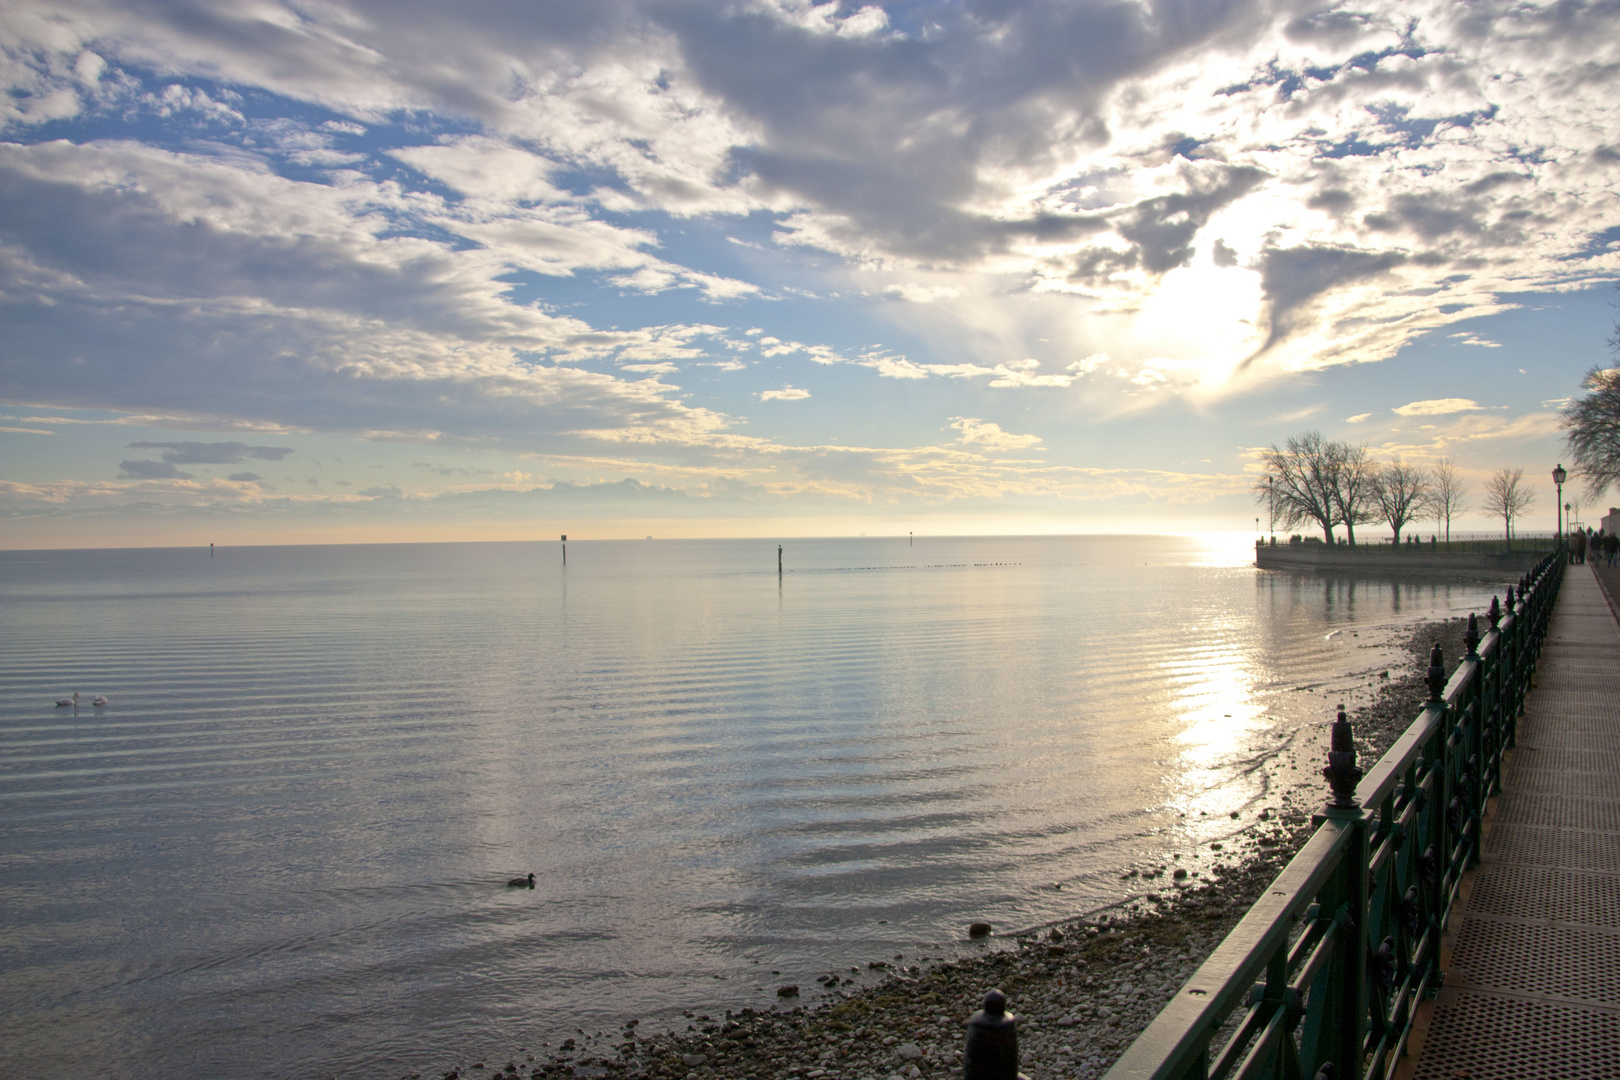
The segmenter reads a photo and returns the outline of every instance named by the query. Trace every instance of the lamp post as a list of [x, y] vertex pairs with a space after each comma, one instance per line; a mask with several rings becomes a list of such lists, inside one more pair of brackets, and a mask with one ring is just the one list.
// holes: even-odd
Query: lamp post
[[1271, 539], [1274, 544], [1275, 522], [1275, 505], [1274, 476], [1268, 476], [1268, 531], [1271, 535]]
[[1567, 477], [1567, 472], [1559, 462], [1551, 473], [1557, 489], [1557, 502], [1556, 506], [1560, 515], [1555, 539], [1561, 539], [1564, 532], [1562, 514], [1563, 509], [1561, 493], [1562, 485]]

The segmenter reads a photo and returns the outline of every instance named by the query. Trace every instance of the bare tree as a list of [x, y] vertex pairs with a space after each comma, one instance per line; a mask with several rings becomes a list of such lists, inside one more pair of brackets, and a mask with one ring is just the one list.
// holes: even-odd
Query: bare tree
[[1383, 520], [1391, 526], [1394, 544], [1399, 544], [1401, 529], [1408, 523], [1426, 513], [1433, 498], [1433, 488], [1428, 475], [1421, 467], [1405, 464], [1398, 459], [1374, 471], [1373, 499]]
[[1486, 500], [1483, 508], [1503, 518], [1507, 548], [1511, 550], [1513, 520], [1532, 504], [1535, 498], [1534, 492], [1522, 486], [1523, 468], [1501, 468], [1496, 471], [1486, 483]]
[[[1565, 440], [1573, 459], [1574, 470], [1585, 478], [1588, 492], [1595, 500], [1612, 484], [1620, 483], [1620, 368], [1594, 368], [1585, 375], [1582, 385], [1589, 393], [1584, 397], [1571, 401], [1563, 410], [1563, 425], [1566, 430]], [[1611, 343], [1620, 351], [1620, 325]]]
[[1432, 491], [1430, 507], [1438, 524], [1443, 524], [1446, 539], [1449, 544], [1449, 529], [1453, 517], [1461, 515], [1467, 508], [1465, 487], [1453, 460], [1448, 457], [1441, 457], [1431, 471]]
[[1264, 472], [1255, 485], [1257, 499], [1266, 502], [1276, 521], [1287, 529], [1310, 521], [1321, 528], [1327, 545], [1334, 543], [1332, 530], [1338, 519], [1337, 504], [1333, 493], [1335, 469], [1335, 445], [1323, 439], [1319, 432], [1311, 431], [1288, 439], [1282, 449], [1273, 444], [1262, 453]]
[[1341, 443], [1329, 443], [1332, 463], [1331, 490], [1339, 521], [1346, 526], [1348, 543], [1353, 547], [1355, 542], [1354, 525], [1373, 523], [1380, 520], [1375, 496], [1378, 468], [1377, 463], [1371, 458], [1365, 445], [1357, 446]]

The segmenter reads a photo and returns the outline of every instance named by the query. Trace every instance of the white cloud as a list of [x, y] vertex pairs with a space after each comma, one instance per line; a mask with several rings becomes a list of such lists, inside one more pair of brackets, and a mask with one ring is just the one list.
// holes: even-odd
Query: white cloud
[[[751, 0], [733, 5], [615, 2], [468, 9], [367, 3], [214, 5], [22, 0], [1, 14], [0, 297], [40, 332], [29, 362], [8, 370], [8, 395], [52, 408], [104, 408], [177, 426], [356, 431], [368, 439], [520, 441], [525, 449], [603, 454], [648, 444], [756, 453], [723, 413], [655, 376], [744, 366], [732, 341], [758, 341], [750, 361], [849, 366], [895, 399], [979, 388], [1075, 388], [1062, 402], [1099, 414], [1183, 395], [1194, 404], [1333, 365], [1393, 359], [1409, 341], [1506, 308], [1505, 294], [1574, 289], [1620, 274], [1613, 193], [1620, 184], [1620, 12], [1612, 6], [1371, 1], [1348, 13], [1268, 0], [1177, 9], [1106, 2], [914, 5], [898, 27], [877, 5]], [[961, 444], [927, 450], [943, 491], [977, 491]], [[1484, 412], [1471, 398], [1403, 405], [1402, 417]], [[816, 476], [794, 480], [856, 498], [861, 479]], [[804, 306], [767, 326], [739, 329], [775, 302]], [[811, 345], [813, 317], [859, 327]], [[874, 449], [873, 476], [905, 471]], [[1452, 343], [1500, 346], [1462, 330]], [[759, 400], [808, 396], [791, 386]]]
[[914, 303], [927, 304], [944, 299], [953, 299], [962, 295], [962, 289], [949, 286], [928, 286], [912, 283], [888, 285], [883, 291], [885, 296]]
[[1479, 410], [1483, 407], [1472, 400], [1463, 398], [1446, 398], [1415, 401], [1391, 410], [1401, 416], [1432, 416]]
[[1372, 413], [1359, 413], [1345, 418], [1345, 422], [1353, 424], [1363, 423], [1371, 417]]
[[1032, 448], [1044, 440], [1033, 434], [1015, 434], [1005, 431], [996, 423], [968, 417], [955, 417], [949, 426], [960, 432], [959, 441], [965, 445], [982, 447], [995, 452]]
[[788, 386], [778, 390], [763, 390], [759, 395], [760, 401], [781, 400], [789, 401], [807, 399], [812, 395], [805, 389]]
[[1447, 335], [1449, 339], [1454, 340], [1459, 344], [1490, 348], [1502, 348], [1501, 344], [1491, 340], [1483, 338], [1472, 332], [1458, 332]]
[[1061, 388], [1071, 386], [1078, 376], [1062, 374], [1039, 375], [1034, 372], [1041, 365], [1037, 359], [1026, 359], [998, 364], [994, 369], [995, 378], [988, 385], [994, 388], [1021, 388], [1040, 387]]
[[[564, 363], [599, 357], [654, 363], [703, 355], [696, 339], [721, 329], [701, 324], [613, 332], [512, 302], [500, 277], [507, 263], [487, 249], [463, 248], [391, 233], [378, 207], [408, 214], [424, 200], [360, 181], [337, 187], [284, 179], [247, 158], [172, 153], [131, 143], [54, 144], [0, 146], [0, 281], [30, 281], [32, 295], [48, 304], [57, 329], [36, 363], [13, 376], [14, 395], [61, 405], [169, 413], [248, 425], [455, 430], [484, 434], [503, 425], [586, 433], [638, 426], [662, 439], [704, 438], [724, 425], [722, 416], [669, 398], [655, 381], [625, 382], [608, 375], [526, 362], [520, 350]], [[386, 424], [345, 410], [346, 387], [362, 387], [370, 409], [392, 414]], [[28, 210], [40, 199], [52, 200], [63, 212], [47, 222]], [[249, 396], [238, 392], [244, 379], [259, 388]], [[276, 370], [293, 377], [264, 382]], [[164, 379], [145, 377], [160, 364]]]

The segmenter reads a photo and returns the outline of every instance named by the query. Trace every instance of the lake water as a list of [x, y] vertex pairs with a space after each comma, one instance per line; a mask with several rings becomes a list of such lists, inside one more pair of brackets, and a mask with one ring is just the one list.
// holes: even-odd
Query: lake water
[[[1231, 811], [1270, 797], [1253, 762], [1329, 716], [1334, 679], [1380, 661], [1362, 647], [1402, 623], [1484, 607], [1492, 590], [1478, 584], [1325, 579], [1255, 571], [1247, 536], [788, 540], [780, 579], [774, 541], [617, 541], [548, 543], [0, 553], [0, 1036], [9, 1075], [90, 1074], [124, 1077], [400, 1075], [640, 1018], [657, 1025], [686, 1008], [769, 1007], [776, 986], [886, 955], [950, 955], [974, 918], [1016, 930], [1117, 899], [1120, 867], [1195, 843]], [[108, 707], [53, 708], [71, 691], [109, 696]], [[532, 871], [536, 890], [508, 890], [505, 879]]]

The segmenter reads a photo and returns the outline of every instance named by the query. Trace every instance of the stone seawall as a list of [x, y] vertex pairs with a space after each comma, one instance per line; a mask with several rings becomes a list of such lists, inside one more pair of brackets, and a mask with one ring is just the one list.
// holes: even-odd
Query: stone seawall
[[1512, 578], [1530, 570], [1547, 551], [1527, 548], [1509, 553], [1444, 553], [1421, 550], [1421, 545], [1412, 545], [1413, 550], [1397, 549], [1392, 545], [1346, 545], [1292, 544], [1256, 547], [1256, 564], [1258, 568], [1327, 571], [1389, 572], [1480, 573]]

